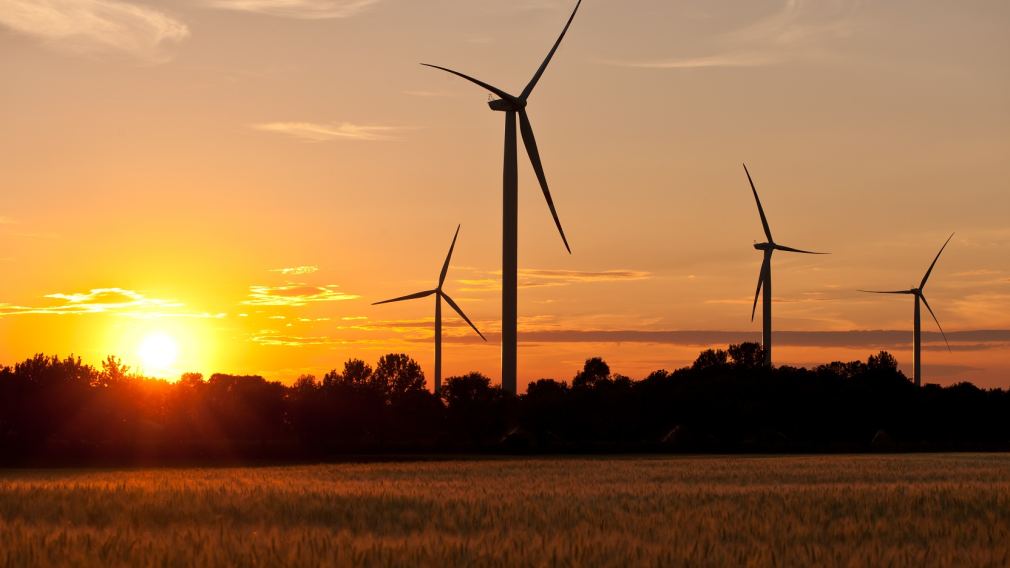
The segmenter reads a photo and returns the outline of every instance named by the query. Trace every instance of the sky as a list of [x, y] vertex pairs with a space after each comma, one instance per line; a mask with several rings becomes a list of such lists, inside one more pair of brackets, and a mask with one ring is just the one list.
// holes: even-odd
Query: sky
[[[488, 110], [482, 89], [418, 63], [447, 65], [517, 93], [527, 83], [575, 5], [569, 0], [164, 0], [0, 0], [0, 336], [0, 361], [10, 364], [36, 353], [76, 354], [95, 364], [113, 353], [141, 372], [171, 378], [184, 371], [256, 373], [282, 381], [339, 367], [351, 356], [374, 362], [384, 352], [407, 352], [431, 374], [433, 305], [430, 299], [375, 307], [372, 302], [434, 287], [456, 225], [463, 225], [445, 288], [489, 338], [485, 344], [454, 315], [446, 315], [445, 375], [480, 370], [497, 380], [499, 373], [502, 115]], [[634, 377], [689, 364], [701, 349], [760, 338], [760, 321], [749, 320], [764, 235], [741, 163], [750, 167], [778, 243], [832, 254], [774, 256], [776, 363], [798, 365], [859, 359], [886, 348], [910, 371], [912, 298], [861, 294], [858, 290], [915, 287], [947, 236], [955, 232], [925, 291], [952, 344], [949, 352], [925, 311], [924, 381], [1010, 387], [1010, 34], [1010, 5], [1003, 1], [585, 0], [566, 39], [530, 100], [530, 113], [553, 196], [573, 252], [566, 253], [524, 153], [520, 149], [520, 384], [542, 377], [570, 379], [588, 356], [603, 356], [615, 371]]]

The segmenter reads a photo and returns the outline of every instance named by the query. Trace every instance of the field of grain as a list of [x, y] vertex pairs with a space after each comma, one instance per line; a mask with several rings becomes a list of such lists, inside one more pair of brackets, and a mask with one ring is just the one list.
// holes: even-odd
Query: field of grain
[[0, 471], [0, 566], [50, 565], [57, 566], [518, 566], [765, 566], [1010, 566], [1010, 455], [912, 455], [906, 456], [766, 457], [710, 457], [487, 460], [252, 468]]

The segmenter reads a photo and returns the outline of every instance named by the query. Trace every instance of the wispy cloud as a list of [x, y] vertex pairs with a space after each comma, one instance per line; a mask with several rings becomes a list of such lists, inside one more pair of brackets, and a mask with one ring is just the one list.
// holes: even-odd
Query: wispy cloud
[[[349, 321], [334, 328], [341, 331], [390, 332], [403, 335], [409, 340], [428, 338], [432, 337], [434, 326], [434, 320], [431, 316], [412, 319], [362, 321]], [[520, 316], [517, 324], [521, 334], [540, 332], [560, 329], [555, 316], [547, 315], [538, 316]], [[462, 319], [453, 316], [443, 320], [443, 333], [445, 337], [474, 335], [479, 341], [483, 342]], [[473, 321], [485, 336], [499, 338], [501, 326], [498, 320], [486, 320], [474, 317]]]
[[[363, 322], [337, 326], [341, 330], [366, 331], [387, 331], [396, 333], [416, 335], [420, 329], [422, 337], [431, 337], [434, 326], [434, 318], [426, 318], [391, 320], [383, 320], [365, 323]], [[443, 333], [447, 335], [472, 333], [468, 324], [460, 319], [454, 317], [443, 320]], [[492, 322], [485, 322], [478, 320], [474, 322], [483, 330], [491, 328]]]
[[318, 266], [299, 266], [297, 267], [293, 267], [272, 269], [269, 271], [285, 275], [303, 275], [318, 272], [319, 268]]
[[75, 53], [92, 54], [123, 53], [148, 62], [160, 62], [169, 58], [165, 45], [179, 42], [189, 37], [189, 30], [185, 24], [158, 10], [117, 0], [4, 0], [0, 5], [0, 24], [15, 31], [38, 38], [50, 46]]
[[[804, 293], [807, 297], [800, 298], [792, 297], [774, 297], [774, 303], [779, 304], [807, 304], [821, 302], [826, 302], [838, 300], [840, 298], [830, 298], [821, 296], [819, 292], [808, 292]], [[733, 298], [721, 298], [704, 300], [704, 304], [723, 305], [742, 305], [751, 306], [753, 302], [753, 297], [746, 297], [742, 296]]]
[[66, 302], [61, 306], [50, 308], [55, 313], [93, 313], [126, 309], [143, 308], [153, 307], [158, 308], [181, 307], [181, 303], [171, 300], [148, 298], [142, 294], [135, 291], [118, 288], [104, 288], [100, 289], [92, 289], [88, 292], [67, 294], [61, 293], [47, 294], [46, 298], [62, 300]]
[[300, 284], [289, 284], [281, 286], [265, 286], [255, 285], [250, 287], [249, 299], [241, 303], [248, 305], [267, 306], [281, 306], [298, 307], [313, 303], [352, 300], [359, 298], [359, 295], [345, 293], [339, 290], [337, 285], [327, 285], [319, 286]]
[[286, 335], [270, 330], [262, 330], [251, 338], [253, 342], [261, 345], [276, 346], [299, 347], [309, 346], [332, 345], [340, 342], [325, 336], [306, 337], [302, 336]]
[[430, 98], [451, 97], [456, 96], [451, 93], [436, 91], [414, 90], [404, 90], [403, 93], [410, 96], [425, 98]]
[[519, 269], [520, 277], [558, 282], [567, 284], [585, 282], [606, 282], [636, 280], [644, 280], [652, 277], [649, 272], [633, 270], [578, 271], [568, 270], [526, 269]]
[[381, 0], [210, 0], [206, 2], [212, 7], [282, 17], [300, 19], [324, 19], [345, 18], [353, 16], [378, 3]]
[[657, 59], [629, 60], [604, 60], [600, 63], [636, 68], [667, 69], [694, 69], [728, 67], [755, 67], [772, 65], [795, 59], [823, 56], [828, 53], [828, 43], [850, 37], [859, 27], [852, 13], [858, 8], [859, 0], [785, 0], [780, 9], [762, 17], [748, 25], [716, 37], [708, 46], [707, 52]]
[[500, 8], [515, 12], [566, 12], [571, 10], [570, 3], [565, 0], [514, 0], [502, 4]]
[[119, 288], [100, 288], [81, 293], [55, 293], [46, 295], [45, 298], [54, 301], [42, 306], [24, 306], [5, 304], [0, 304], [0, 316], [27, 315], [68, 315], [91, 314], [110, 314], [144, 318], [178, 317], [183, 318], [221, 318], [226, 316], [222, 313], [190, 312], [180, 311], [184, 304], [175, 300], [150, 298], [136, 291]]
[[729, 53], [717, 55], [690, 58], [648, 61], [633, 61], [625, 62], [607, 61], [605, 62], [627, 67], [650, 69], [693, 69], [723, 67], [755, 67], [774, 63], [778, 60], [766, 54], [758, 53]]
[[366, 125], [357, 125], [348, 123], [338, 124], [331, 124], [304, 122], [272, 122], [252, 125], [253, 129], [286, 135], [305, 141], [314, 142], [324, 142], [338, 140], [380, 141], [398, 140], [393, 134], [403, 130], [401, 127]]
[[[653, 276], [649, 272], [633, 270], [579, 271], [571, 270], [519, 269], [519, 287], [526, 288], [568, 286], [573, 284], [646, 280]], [[494, 271], [484, 276], [459, 280], [463, 287], [462, 292], [478, 292], [499, 290], [501, 286], [500, 277], [500, 271]]]

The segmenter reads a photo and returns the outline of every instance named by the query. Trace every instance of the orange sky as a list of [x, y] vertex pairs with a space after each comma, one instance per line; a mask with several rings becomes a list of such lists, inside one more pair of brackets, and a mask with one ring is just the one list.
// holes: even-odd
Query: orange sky
[[[257, 373], [284, 380], [337, 367], [351, 355], [374, 361], [381, 353], [405, 350], [427, 367], [431, 361], [431, 301], [372, 307], [372, 301], [433, 287], [455, 226], [463, 225], [446, 288], [492, 341], [475, 344], [454, 316], [447, 316], [446, 374], [478, 369], [498, 377], [502, 119], [486, 108], [486, 94], [460, 80], [417, 65], [421, 60], [447, 65], [515, 91], [527, 82], [573, 7], [568, 0], [406, 2], [402, 0], [11, 0], [0, 4], [0, 173], [0, 264], [0, 360], [11, 363], [38, 351], [80, 354], [93, 363], [113, 352], [141, 368], [140, 346], [150, 335], [172, 337], [179, 359], [157, 373], [173, 376], [185, 370]], [[1010, 385], [1010, 335], [1010, 300], [1010, 35], [1010, 6], [1003, 2], [783, 0], [748, 2], [586, 0], [561, 50], [531, 99], [529, 108], [555, 201], [574, 253], [566, 255], [524, 155], [520, 155], [520, 379], [570, 378], [586, 357], [602, 354], [616, 371], [634, 376], [687, 364], [705, 345], [757, 337], [748, 315], [761, 257], [750, 245], [764, 236], [740, 163], [751, 167], [777, 240], [791, 246], [832, 252], [826, 257], [775, 256], [775, 329], [795, 332], [778, 340], [777, 363], [804, 364], [861, 357], [886, 347], [908, 367], [912, 304], [909, 298], [863, 296], [858, 288], [898, 289], [914, 286], [949, 232], [958, 232], [926, 287], [929, 300], [954, 343], [950, 354], [929, 334], [924, 368], [927, 381], [971, 380], [984, 385]], [[739, 332], [728, 335], [664, 333], [701, 330]], [[897, 334], [868, 335], [857, 330], [895, 330]]]

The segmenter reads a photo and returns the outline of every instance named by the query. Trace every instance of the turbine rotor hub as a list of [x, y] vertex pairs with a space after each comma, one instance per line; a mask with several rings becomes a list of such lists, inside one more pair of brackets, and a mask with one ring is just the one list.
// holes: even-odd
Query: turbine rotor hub
[[527, 101], [520, 98], [515, 98], [513, 99], [496, 99], [489, 102], [488, 105], [492, 110], [500, 112], [518, 112], [524, 109], [527, 105]]

